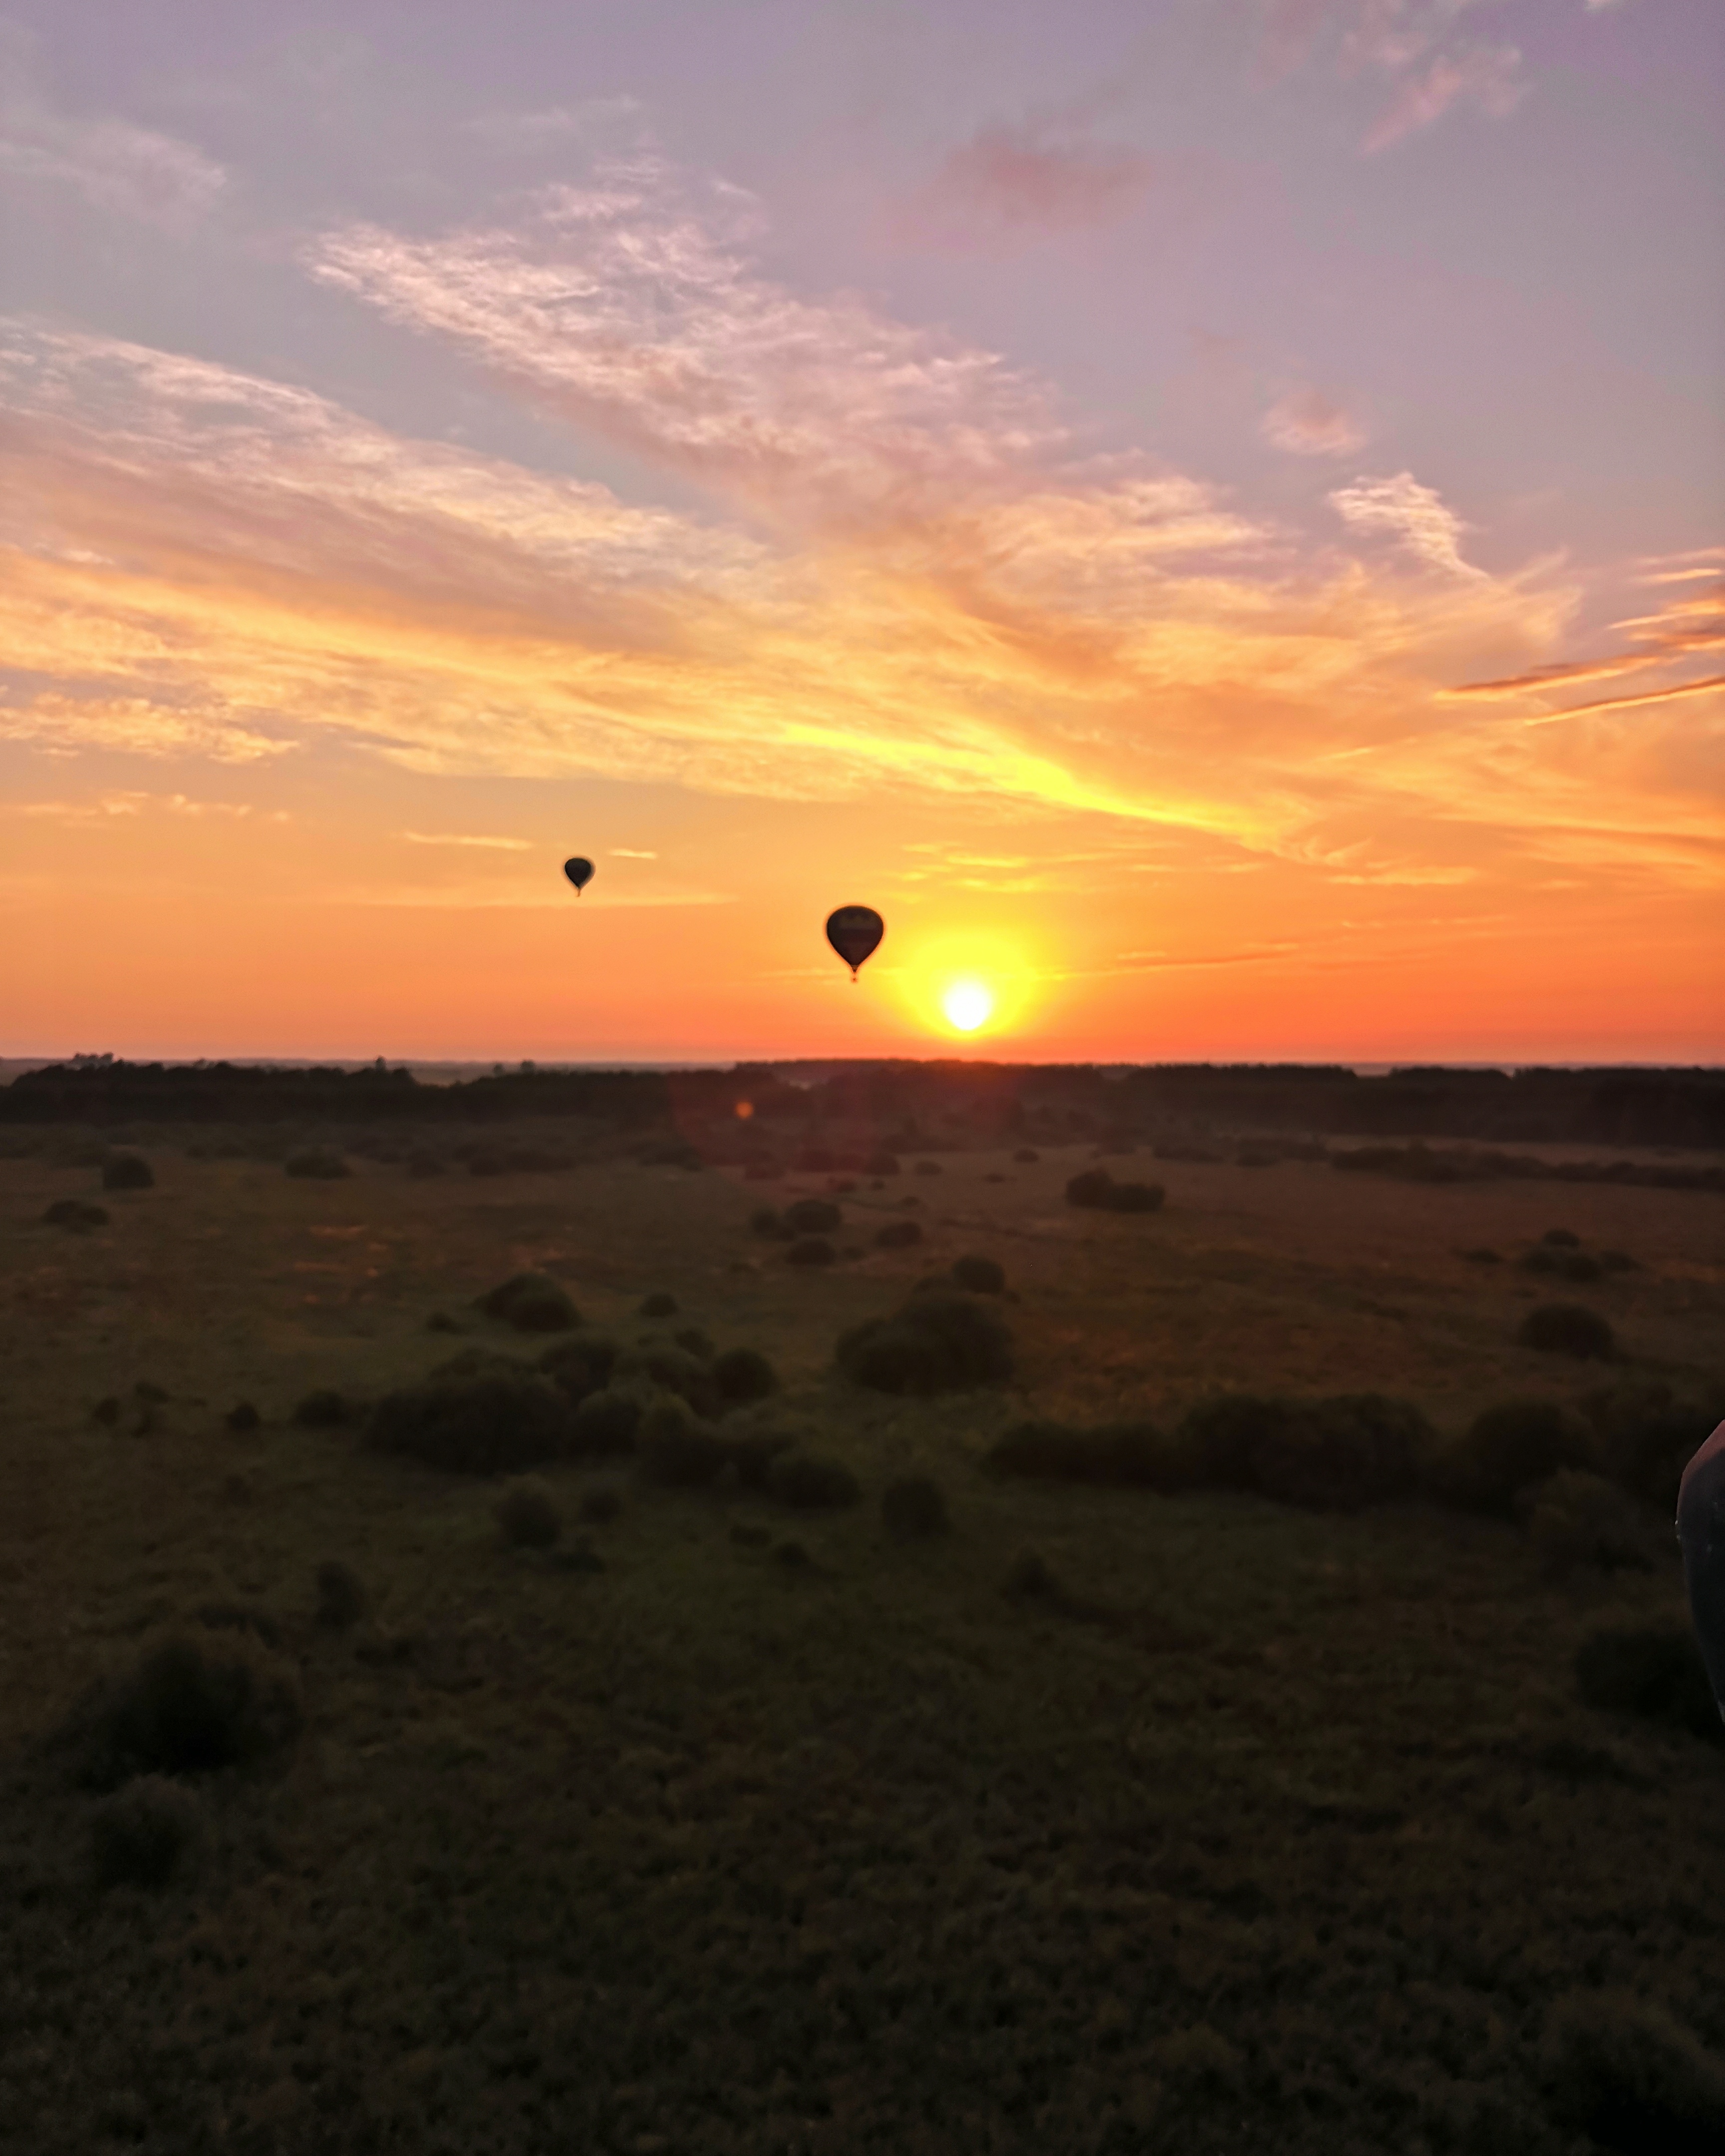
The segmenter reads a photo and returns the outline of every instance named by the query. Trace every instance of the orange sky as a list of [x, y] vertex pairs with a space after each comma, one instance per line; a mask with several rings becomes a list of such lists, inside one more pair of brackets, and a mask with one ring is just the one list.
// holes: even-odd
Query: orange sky
[[[675, 157], [634, 117], [487, 119], [490, 141], [557, 140], [564, 166], [531, 186], [464, 181], [459, 215], [345, 176], [352, 203], [264, 214], [264, 182], [160, 132], [105, 133], [35, 84], [0, 129], [0, 182], [65, 195], [60, 255], [85, 265], [81, 311], [49, 280], [0, 330], [0, 1053], [670, 1059], [932, 1052], [1096, 1060], [1720, 1060], [1725, 1050], [1722, 547], [1702, 542], [1668, 454], [1630, 541], [1614, 544], [1561, 456], [1502, 497], [1399, 411], [1470, 414], [1435, 357], [1384, 358], [1371, 394], [1320, 390], [1290, 361], [1240, 362], [1219, 335], [1156, 378], [1161, 419], [1133, 424], [1130, 379], [1080, 391], [982, 326], [1009, 295], [1029, 343], [1036, 294], [1060, 280], [1104, 311], [1114, 270], [1071, 232], [1118, 226], [1152, 183], [1148, 151], [1028, 151], [984, 126], [941, 184], [938, 245], [986, 213], [989, 285], [954, 264], [950, 315], [916, 298], [931, 198], [899, 191], [869, 289], [822, 279], [787, 177], [781, 245], [768, 205]], [[1363, 203], [1453, 126], [1384, 47], [1397, 101], [1359, 124]], [[889, 934], [855, 989], [820, 933], [837, 904], [875, 905]], [[1280, 143], [1293, 187], [1337, 187], [1321, 133]], [[187, 296], [203, 256], [252, 295], [231, 317]], [[986, 984], [990, 1019], [957, 1037], [940, 1006], [957, 978]], [[113, 269], [120, 242], [157, 254], [160, 304]], [[1507, 138], [1521, 97], [1503, 91], [1469, 123]], [[1250, 457], [1202, 475], [1233, 413]], [[1537, 405], [1481, 413], [1509, 449]], [[559, 866], [578, 851], [599, 871], [578, 901]], [[1342, 227], [1308, 258], [1314, 275], [1343, 262]], [[1034, 218], [1041, 255], [1005, 260]], [[1624, 425], [1649, 403], [1625, 372]], [[1573, 438], [1603, 471], [1606, 434]]]

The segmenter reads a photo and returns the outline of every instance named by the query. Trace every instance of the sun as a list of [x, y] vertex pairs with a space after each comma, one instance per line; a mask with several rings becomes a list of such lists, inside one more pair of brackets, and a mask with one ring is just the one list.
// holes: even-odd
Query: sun
[[983, 1025], [993, 1013], [995, 999], [988, 987], [975, 979], [957, 981], [947, 988], [942, 998], [942, 1009], [950, 1024], [962, 1032], [973, 1032]]

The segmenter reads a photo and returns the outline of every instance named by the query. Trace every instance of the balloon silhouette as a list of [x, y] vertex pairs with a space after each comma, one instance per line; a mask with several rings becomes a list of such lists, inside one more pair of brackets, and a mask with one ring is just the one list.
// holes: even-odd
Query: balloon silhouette
[[575, 889], [578, 896], [595, 873], [593, 862], [583, 857], [574, 857], [564, 863], [564, 873]]
[[869, 907], [859, 906], [840, 906], [829, 916], [825, 925], [826, 938], [837, 953], [851, 968], [853, 983], [856, 981], [858, 969], [877, 947], [884, 937], [884, 923], [879, 914]]

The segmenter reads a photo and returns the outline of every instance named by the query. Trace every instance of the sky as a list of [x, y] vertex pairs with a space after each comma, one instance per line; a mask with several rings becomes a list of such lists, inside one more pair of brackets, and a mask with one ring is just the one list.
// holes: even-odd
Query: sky
[[[1019, 1060], [1725, 1062], [1725, 14], [1714, 0], [0, 0], [0, 1054], [675, 1059], [970, 1054]], [[887, 934], [855, 985], [821, 933], [838, 905], [874, 906]], [[578, 899], [561, 866], [578, 853], [598, 871]]]

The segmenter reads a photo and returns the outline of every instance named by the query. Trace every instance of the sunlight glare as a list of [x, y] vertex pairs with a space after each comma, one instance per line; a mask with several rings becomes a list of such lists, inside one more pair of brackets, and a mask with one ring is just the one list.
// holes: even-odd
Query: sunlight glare
[[971, 1032], [981, 1026], [993, 1013], [993, 998], [988, 988], [978, 981], [965, 980], [954, 983], [946, 992], [942, 1006], [949, 1022], [960, 1031]]

